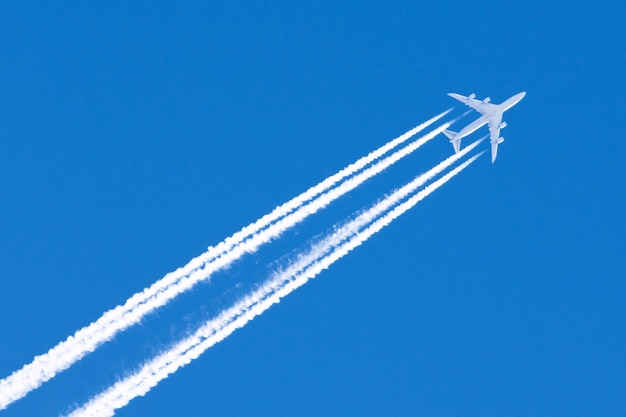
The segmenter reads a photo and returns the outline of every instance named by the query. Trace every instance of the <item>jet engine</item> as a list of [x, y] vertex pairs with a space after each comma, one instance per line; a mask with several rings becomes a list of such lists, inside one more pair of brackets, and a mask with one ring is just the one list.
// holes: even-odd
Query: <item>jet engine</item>
[[506, 127], [507, 125], [507, 123], [506, 122], [502, 122], [500, 125], [500, 127], [501, 129]]
[[498, 140], [498, 144], [502, 144], [500, 143], [504, 142], [504, 138], [502, 137], [501, 136]]
[[476, 97], [475, 93], [473, 93], [469, 95], [468, 98], [470, 99], [474, 99]]
[[489, 103], [491, 99], [489, 98], [491, 97], [487, 97], [482, 101], [485, 103]]

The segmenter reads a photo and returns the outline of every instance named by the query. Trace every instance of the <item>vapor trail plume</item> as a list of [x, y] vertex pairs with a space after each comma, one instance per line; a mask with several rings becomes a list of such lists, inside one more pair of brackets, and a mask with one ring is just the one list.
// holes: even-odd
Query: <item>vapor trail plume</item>
[[[242, 327], [296, 289], [357, 247], [459, 173], [480, 156], [482, 152], [472, 157], [403, 202], [398, 203], [404, 199], [422, 183], [458, 160], [477, 145], [482, 139], [464, 150], [462, 154], [453, 155], [429, 171], [395, 192], [312, 248], [307, 255], [299, 257], [297, 261], [286, 269], [275, 273], [267, 282], [213, 319], [204, 324], [191, 336], [179, 342], [166, 352], [145, 363], [138, 372], [116, 383], [72, 413], [68, 417], [113, 416], [116, 410], [125, 406], [134, 398], [144, 395], [159, 382], [201, 355], [204, 351], [223, 340], [237, 329]], [[372, 220], [390, 208], [385, 215], [376, 220]], [[362, 231], [357, 231], [369, 221], [369, 225]]]
[[[228, 262], [232, 262], [233, 258], [224, 259], [223, 255], [252, 236], [309, 201], [362, 169], [448, 114], [450, 110], [447, 110], [405, 133], [331, 176], [284, 204], [275, 208], [272, 212], [240, 230], [214, 247], [209, 247], [205, 253], [193, 259], [184, 266], [158, 280], [148, 288], [131, 296], [124, 304], [107, 311], [96, 321], [80, 329], [44, 354], [36, 356], [33, 361], [0, 381], [0, 410], [4, 409], [10, 404], [18, 400], [79, 360], [113, 337], [119, 332], [138, 322], [144, 315], [168, 302], [177, 291], [167, 291], [172, 287], [184, 282], [179, 288], [190, 288], [197, 282], [208, 277], [207, 273], [202, 271], [208, 263], [222, 257], [221, 266]], [[250, 244], [247, 250], [254, 250]]]
[[[128, 312], [117, 321], [102, 329], [100, 333], [84, 342], [93, 344], [92, 340], [98, 342], [112, 338], [115, 333], [137, 322], [148, 313], [164, 305], [170, 300], [190, 289], [199, 282], [208, 279], [211, 274], [235, 261], [245, 254], [250, 253], [279, 236], [285, 231], [325, 207], [338, 198], [344, 195], [358, 186], [368, 179], [374, 176], [409, 154], [434, 137], [449, 126], [450, 122], [443, 125], [352, 177], [344, 181], [334, 188], [305, 204], [283, 218], [244, 240], [229, 251], [204, 264], [202, 268], [196, 270], [171, 285]], [[96, 346], [94, 346], [89, 350], [94, 350]]]

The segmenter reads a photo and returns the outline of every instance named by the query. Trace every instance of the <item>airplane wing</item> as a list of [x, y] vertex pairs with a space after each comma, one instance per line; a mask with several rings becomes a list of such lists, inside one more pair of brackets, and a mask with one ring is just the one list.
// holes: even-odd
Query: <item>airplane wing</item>
[[455, 99], [472, 108], [480, 113], [484, 115], [484, 114], [488, 113], [491, 109], [495, 107], [496, 105], [480, 100], [475, 99], [473, 94], [468, 97], [459, 94], [453, 93], [448, 93], [449, 96]]
[[492, 154], [492, 164], [495, 160], [497, 155], [497, 150], [498, 144], [504, 140], [500, 138], [500, 133], [502, 118], [502, 113], [495, 113], [489, 118], [488, 125], [490, 133], [491, 146]]

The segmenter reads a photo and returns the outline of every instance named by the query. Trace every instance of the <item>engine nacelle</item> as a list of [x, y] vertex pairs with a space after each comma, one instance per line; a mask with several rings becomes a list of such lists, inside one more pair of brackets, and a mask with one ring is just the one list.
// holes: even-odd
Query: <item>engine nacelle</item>
[[489, 103], [491, 101], [490, 97], [486, 97], [483, 101], [485, 103]]
[[507, 123], [506, 122], [502, 122], [500, 125], [500, 127], [501, 129], [506, 127], [507, 125]]
[[473, 93], [469, 95], [468, 98], [470, 99], [474, 99], [476, 97], [475, 93]]
[[504, 138], [502, 137], [501, 136], [498, 140], [498, 144], [500, 144], [504, 142]]

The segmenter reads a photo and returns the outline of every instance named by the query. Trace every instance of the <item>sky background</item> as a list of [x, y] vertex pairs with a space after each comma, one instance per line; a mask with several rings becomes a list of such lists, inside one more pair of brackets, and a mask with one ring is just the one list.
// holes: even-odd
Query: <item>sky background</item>
[[[626, 183], [624, 126], [626, 6], [618, 1], [489, 2], [273, 2], [270, 6], [241, 1], [80, 4], [17, 3], [0, 5], [0, 377], [4, 377], [127, 298], [257, 218], [366, 153], [451, 106], [463, 111], [446, 93], [476, 94], [499, 102], [520, 91], [528, 91], [524, 100], [504, 116], [508, 123], [495, 165], [485, 156], [370, 241], [120, 412], [119, 416], [347, 416], [623, 416], [626, 412]], [[57, 415], [83, 402], [195, 324], [212, 304], [209, 284], [192, 291], [1, 413], [7, 416]], [[453, 150], [442, 135], [350, 198], [345, 207], [359, 208], [447, 157]], [[347, 213], [341, 203], [296, 229], [291, 237], [320, 232]], [[274, 253], [260, 252], [224, 274], [238, 281], [274, 260]]]

